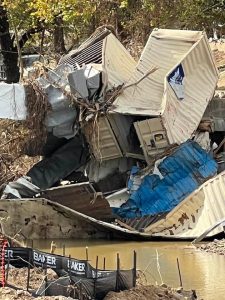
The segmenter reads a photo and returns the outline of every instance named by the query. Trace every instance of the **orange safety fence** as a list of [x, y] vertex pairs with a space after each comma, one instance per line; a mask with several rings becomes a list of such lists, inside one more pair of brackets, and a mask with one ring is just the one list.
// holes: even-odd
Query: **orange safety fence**
[[5, 287], [6, 282], [5, 277], [5, 254], [6, 248], [8, 245], [8, 241], [6, 239], [2, 238], [0, 238], [0, 285], [1, 287]]

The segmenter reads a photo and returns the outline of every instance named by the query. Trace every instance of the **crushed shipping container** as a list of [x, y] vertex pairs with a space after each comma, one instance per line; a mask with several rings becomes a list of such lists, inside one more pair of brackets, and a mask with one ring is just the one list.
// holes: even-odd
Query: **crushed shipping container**
[[[162, 29], [153, 30], [136, 67], [129, 81], [126, 83], [122, 92], [117, 98], [113, 104], [112, 111], [123, 114], [128, 114], [153, 117], [161, 119], [166, 131], [169, 144], [177, 143], [179, 144], [189, 139], [197, 128], [207, 106], [213, 96], [218, 79], [218, 72], [211, 52], [209, 47], [207, 38], [205, 33], [197, 31], [174, 30]], [[155, 72], [148, 75], [148, 71], [156, 67]]]

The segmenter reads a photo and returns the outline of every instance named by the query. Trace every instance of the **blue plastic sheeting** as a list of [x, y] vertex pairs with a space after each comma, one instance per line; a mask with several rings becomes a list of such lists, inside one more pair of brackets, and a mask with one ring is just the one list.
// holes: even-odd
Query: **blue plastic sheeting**
[[201, 148], [196, 142], [189, 140], [178, 147], [173, 154], [167, 157], [159, 164], [158, 169], [164, 178], [162, 179], [157, 175], [153, 174], [145, 176], [139, 189], [132, 194], [129, 200], [118, 209], [113, 211], [122, 218], [132, 218], [155, 214], [169, 211], [179, 204], [184, 199], [196, 189], [204, 182], [215, 175], [217, 171], [217, 164], [206, 151]]

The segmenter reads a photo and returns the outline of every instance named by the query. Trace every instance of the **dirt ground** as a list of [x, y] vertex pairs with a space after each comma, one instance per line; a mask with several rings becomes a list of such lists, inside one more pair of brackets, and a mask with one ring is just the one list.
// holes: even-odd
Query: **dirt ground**
[[203, 251], [211, 253], [215, 253], [221, 255], [225, 255], [225, 239], [220, 239], [222, 240], [214, 240], [213, 242], [207, 243], [206, 244], [196, 245], [197, 248]]
[[138, 300], [169, 300], [167, 299], [174, 300], [193, 300], [197, 299], [193, 293], [191, 292], [184, 292], [180, 289], [176, 290], [171, 289], [165, 285], [161, 286], [156, 286], [151, 285], [147, 286], [138, 286], [132, 289], [127, 291], [123, 291], [119, 293], [111, 292], [103, 299], [106, 300]]
[[[16, 269], [17, 268], [13, 268], [9, 270], [9, 271], [7, 283], [8, 285], [12, 285], [18, 288], [20, 290], [16, 290], [8, 287], [2, 288], [0, 288], [0, 300], [29, 300], [33, 299], [42, 300], [60, 300], [73, 299], [61, 296], [46, 296], [35, 298], [30, 293], [26, 291], [27, 285], [27, 275], [28, 269], [26, 268]], [[29, 289], [32, 290], [36, 290], [40, 287], [43, 282], [45, 275], [44, 271], [39, 268], [35, 268], [30, 270], [30, 280]], [[48, 279], [57, 279], [58, 277], [55, 272], [48, 268], [47, 273]]]
[[[138, 286], [130, 290], [117, 293], [113, 292], [108, 293], [104, 300], [125, 300], [129, 299], [130, 300], [162, 300], [193, 300], [197, 299], [189, 292], [183, 294], [179, 292], [173, 291], [169, 288], [165, 287], [147, 286]], [[68, 300], [73, 298], [62, 297], [64, 296], [46, 296], [35, 298], [28, 292], [20, 290], [15, 290], [7, 287], [5, 288], [0, 288], [0, 300], [31, 300], [35, 299], [40, 300]]]
[[0, 300], [34, 300], [32, 299], [41, 300], [67, 300], [71, 299], [72, 300], [72, 298], [69, 298], [61, 296], [50, 296], [52, 297], [47, 296], [34, 298], [29, 292], [20, 290], [15, 290], [7, 287], [5, 288], [0, 288]]
[[[21, 289], [27, 289], [27, 276], [28, 270], [27, 268], [23, 268], [19, 269], [20, 268], [13, 268], [9, 270], [9, 271], [7, 283]], [[30, 269], [30, 276], [29, 289], [36, 290], [40, 287], [43, 282], [45, 275], [44, 270], [40, 268], [33, 268], [35, 269]], [[58, 277], [54, 271], [50, 269], [47, 269], [47, 276], [48, 280], [57, 279]]]
[[[138, 286], [130, 290], [117, 293], [111, 292], [106, 296], [104, 300], [145, 300], [169, 300], [195, 300], [194, 294], [191, 292], [185, 292], [181, 289], [172, 289], [166, 286], [165, 284], [161, 286], [148, 286], [144, 285], [139, 282]], [[0, 300], [29, 300], [33, 299], [42, 300], [60, 300], [73, 299], [61, 296], [46, 296], [35, 298], [28, 292], [26, 291], [27, 285], [27, 268], [15, 269], [17, 268], [11, 268], [9, 271], [7, 283], [9, 286], [12, 285], [20, 290], [16, 290], [8, 287], [0, 288]], [[45, 275], [44, 271], [40, 268], [35, 268], [30, 270], [30, 279], [29, 290], [36, 290], [42, 285]], [[47, 276], [49, 280], [56, 279], [58, 278], [56, 274], [53, 270], [49, 269], [47, 271]]]

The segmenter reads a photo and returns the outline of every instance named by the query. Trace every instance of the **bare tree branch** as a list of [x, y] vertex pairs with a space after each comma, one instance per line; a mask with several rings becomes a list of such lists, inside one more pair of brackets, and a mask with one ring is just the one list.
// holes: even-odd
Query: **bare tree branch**
[[22, 49], [26, 42], [31, 38], [33, 34], [40, 32], [43, 30], [43, 26], [39, 25], [41, 26], [37, 26], [36, 28], [32, 28], [28, 30], [28, 31], [23, 34], [19, 42], [20, 48]]

